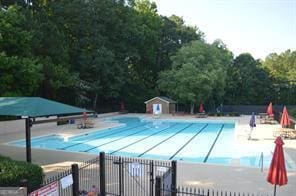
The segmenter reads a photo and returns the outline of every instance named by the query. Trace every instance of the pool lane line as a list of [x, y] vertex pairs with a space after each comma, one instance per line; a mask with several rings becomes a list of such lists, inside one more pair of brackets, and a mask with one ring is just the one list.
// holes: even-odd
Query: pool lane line
[[150, 148], [137, 156], [137, 157], [141, 157], [142, 156], [149, 151], [161, 144], [173, 137], [183, 131], [189, 127], [193, 125], [193, 123], [190, 124], [184, 128], [178, 131], [169, 137], [163, 140]]
[[216, 143], [224, 127], [224, 124], [223, 124], [220, 129], [220, 130], [215, 139], [211, 147], [204, 160], [203, 163], [207, 162], [208, 158], [210, 155], [214, 146]]
[[[126, 127], [125, 129], [119, 130], [113, 130], [111, 131], [112, 133], [105, 135], [103, 134], [105, 133], [102, 133], [98, 136], [100, 137], [95, 137], [84, 141], [82, 142], [76, 143], [62, 148], [58, 148], [58, 150], [65, 150], [71, 147], [86, 143], [86, 142], [96, 139], [106, 138], [105, 137], [113, 135], [118, 134], [118, 132], [120, 133], [136, 128], [143, 126], [142, 124], [137, 126], [131, 127]], [[144, 124], [145, 125], [148, 123]]]
[[172, 159], [184, 148], [198, 135], [200, 134], [198, 133], [200, 133], [209, 125], [207, 124], [203, 127], [192, 137], [180, 148], [168, 159], [170, 160]]
[[146, 128], [144, 129], [139, 131], [126, 135], [123, 136], [119, 138], [106, 142], [97, 146], [95, 146], [86, 150], [80, 151], [81, 152], [87, 152], [91, 150], [95, 149], [104, 145], [109, 144], [114, 142], [125, 138], [130, 136], [135, 135], [139, 133], [143, 132], [149, 129], [150, 128]]
[[161, 130], [145, 137], [135, 141], [136, 142], [133, 142], [129, 144], [114, 151], [110, 153], [107, 153], [111, 155], [128, 147], [137, 143], [146, 139], [150, 137], [158, 134], [168, 129], [173, 127], [174, 126], [178, 124], [176, 123], [171, 126], [167, 128]]

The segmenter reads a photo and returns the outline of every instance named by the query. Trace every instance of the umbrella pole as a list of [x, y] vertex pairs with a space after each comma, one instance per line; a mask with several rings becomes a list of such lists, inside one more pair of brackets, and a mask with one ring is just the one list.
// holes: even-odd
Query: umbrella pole
[[274, 196], [276, 196], [276, 183], [274, 186]]

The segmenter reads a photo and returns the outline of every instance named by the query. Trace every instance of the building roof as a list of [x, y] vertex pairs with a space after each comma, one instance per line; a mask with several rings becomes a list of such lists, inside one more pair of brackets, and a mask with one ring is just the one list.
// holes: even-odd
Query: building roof
[[84, 112], [92, 112], [85, 109], [80, 108], [65, 104], [50, 100], [38, 97], [0, 97], [0, 115], [15, 116], [20, 116], [37, 117], [48, 116], [65, 115], [76, 114], [80, 114]]
[[160, 99], [168, 103], [177, 103], [177, 102], [167, 97], [163, 96], [157, 96], [159, 97], [155, 97], [146, 101], [147, 102], [143, 102], [146, 104], [151, 101], [155, 99]]

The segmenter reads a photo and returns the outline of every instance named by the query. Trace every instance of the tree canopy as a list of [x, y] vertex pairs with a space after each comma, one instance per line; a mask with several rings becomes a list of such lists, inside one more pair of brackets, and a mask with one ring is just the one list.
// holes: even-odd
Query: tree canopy
[[221, 101], [224, 93], [226, 74], [225, 69], [231, 61], [231, 56], [222, 49], [213, 44], [208, 44], [201, 41], [194, 41], [180, 49], [172, 58], [173, 66], [171, 70], [167, 70], [160, 73], [160, 77], [158, 82], [161, 90], [176, 98], [182, 102], [189, 103], [191, 106], [191, 113], [194, 113], [194, 104], [198, 104], [202, 102], [214, 103], [216, 101]]

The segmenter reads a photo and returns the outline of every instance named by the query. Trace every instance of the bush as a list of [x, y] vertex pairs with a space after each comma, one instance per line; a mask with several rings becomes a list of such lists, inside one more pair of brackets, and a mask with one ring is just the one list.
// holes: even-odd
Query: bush
[[228, 113], [222, 112], [210, 112], [209, 111], [208, 116], [239, 116], [241, 115], [237, 112], [226, 112]]
[[4, 121], [13, 120], [17, 120], [18, 118], [19, 117], [11, 116], [0, 116], [0, 121]]
[[292, 118], [296, 119], [296, 109], [294, 108], [295, 109], [290, 109], [288, 110], [289, 114]]
[[69, 124], [69, 121], [68, 120], [64, 120], [62, 121], [57, 121], [57, 125], [62, 125]]
[[29, 190], [34, 190], [40, 187], [41, 183], [42, 185], [44, 175], [41, 167], [37, 165], [32, 164], [22, 161], [16, 161], [11, 159], [7, 157], [0, 156], [0, 187], [2, 186], [17, 187], [20, 185], [20, 181], [24, 179], [27, 179], [29, 183]]
[[229, 116], [239, 116], [241, 115], [237, 112], [231, 112], [230, 111]]

